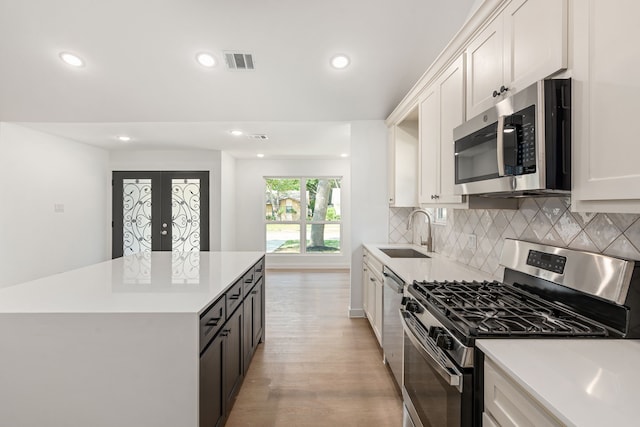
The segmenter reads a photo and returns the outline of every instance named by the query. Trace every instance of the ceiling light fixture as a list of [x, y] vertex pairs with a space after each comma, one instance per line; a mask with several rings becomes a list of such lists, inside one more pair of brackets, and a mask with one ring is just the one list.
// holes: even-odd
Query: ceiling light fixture
[[350, 63], [350, 61], [349, 57], [343, 54], [339, 54], [332, 57], [330, 63], [333, 68], [338, 69], [343, 69], [347, 67]]
[[83, 67], [84, 65], [84, 61], [78, 56], [74, 54], [67, 52], [61, 52], [59, 55], [62, 61], [69, 65], [73, 66], [74, 67]]
[[256, 157], [260, 158], [264, 158], [265, 156], [265, 155], [261, 153], [256, 155], [258, 156]]
[[339, 155], [341, 156], [340, 157], [344, 158], [348, 157], [348, 154], [347, 153], [343, 153]]
[[131, 137], [126, 135], [121, 135], [116, 138], [122, 142], [127, 142], [131, 141]]
[[196, 55], [196, 59], [198, 63], [204, 67], [209, 68], [213, 68], [216, 64], [216, 60], [215, 58], [212, 54], [204, 52]]
[[239, 136], [243, 135], [243, 131], [239, 130], [233, 130], [229, 131], [230, 134], [234, 136]]

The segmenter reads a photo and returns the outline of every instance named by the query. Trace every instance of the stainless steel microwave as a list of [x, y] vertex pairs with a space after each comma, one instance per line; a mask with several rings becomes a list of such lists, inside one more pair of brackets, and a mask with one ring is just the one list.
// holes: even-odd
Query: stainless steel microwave
[[455, 151], [455, 193], [465, 195], [480, 195], [498, 197], [516, 197], [542, 195], [565, 194], [569, 192], [571, 187], [571, 79], [550, 79], [540, 81], [497, 103], [495, 107], [473, 118], [454, 129]]

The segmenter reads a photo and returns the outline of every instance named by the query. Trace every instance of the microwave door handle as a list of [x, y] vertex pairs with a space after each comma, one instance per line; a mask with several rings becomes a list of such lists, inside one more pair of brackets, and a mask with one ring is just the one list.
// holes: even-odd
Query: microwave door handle
[[497, 156], [498, 176], [505, 176], [504, 146], [504, 132], [505, 116], [499, 116], [497, 123], [497, 133], [496, 137], [497, 143]]

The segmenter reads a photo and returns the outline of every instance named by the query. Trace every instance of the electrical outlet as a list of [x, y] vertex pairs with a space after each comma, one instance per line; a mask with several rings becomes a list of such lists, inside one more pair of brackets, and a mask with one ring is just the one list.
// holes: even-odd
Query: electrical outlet
[[64, 204], [54, 204], [54, 212], [57, 213], [64, 213]]
[[474, 234], [468, 234], [467, 239], [467, 247], [472, 250], [474, 250], [476, 249], [477, 241], [477, 236]]

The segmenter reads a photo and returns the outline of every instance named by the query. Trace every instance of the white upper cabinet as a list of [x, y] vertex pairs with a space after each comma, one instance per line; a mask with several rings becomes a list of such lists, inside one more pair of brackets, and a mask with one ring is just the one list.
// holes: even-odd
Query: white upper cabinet
[[418, 206], [418, 135], [419, 131], [418, 118], [418, 106], [398, 124], [391, 127], [389, 132], [388, 181], [388, 197], [389, 205], [395, 207], [411, 207]]
[[566, 0], [513, 0], [506, 8], [503, 14], [504, 18], [505, 68], [505, 79], [510, 91], [518, 91], [567, 67], [567, 45], [568, 17]]
[[453, 129], [464, 122], [464, 62], [462, 54], [457, 60], [452, 63], [436, 81], [424, 93], [420, 103], [420, 182], [419, 191], [421, 204], [433, 204], [438, 205], [463, 204], [463, 197], [459, 195], [454, 195], [454, 152]]
[[638, 119], [640, 88], [638, 73], [640, 66], [640, 29], [637, 19], [640, 14], [640, 3], [636, 0], [585, 0], [572, 2], [574, 27], [572, 35], [573, 53], [573, 136], [573, 176], [572, 209], [602, 212], [640, 212], [640, 145], [634, 124]]
[[513, 0], [467, 46], [467, 117], [472, 117], [481, 113], [509, 94], [518, 91], [567, 67], [567, 33], [568, 25], [567, 0]]
[[503, 47], [503, 18], [501, 14], [488, 25], [469, 45], [467, 49], [467, 116], [472, 117], [490, 108], [496, 101], [495, 93], [500, 92], [500, 87], [504, 85], [504, 67], [503, 62], [504, 58]]

